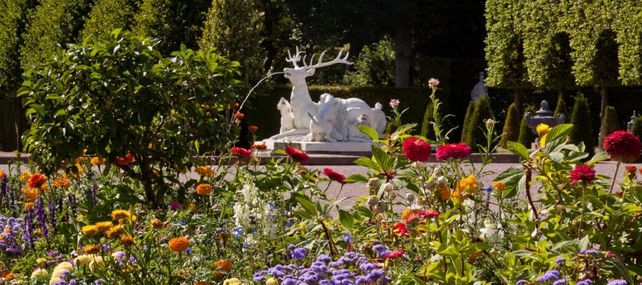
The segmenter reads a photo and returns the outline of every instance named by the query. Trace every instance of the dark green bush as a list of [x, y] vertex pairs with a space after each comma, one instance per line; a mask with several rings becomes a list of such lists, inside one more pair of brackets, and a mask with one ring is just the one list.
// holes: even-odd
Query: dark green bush
[[431, 101], [428, 101], [424, 114], [423, 120], [421, 126], [421, 131], [420, 135], [430, 139], [434, 139], [434, 135], [433, 133], [434, 131], [431, 122], [433, 122], [433, 105]]
[[[537, 136], [533, 131], [533, 130], [526, 125], [526, 121], [524, 116], [521, 117], [520, 123], [519, 136], [518, 141], [525, 146], [530, 147], [537, 137]], [[528, 112], [532, 112], [533, 116], [536, 109], [533, 105], [526, 105], [524, 108], [524, 115]]]
[[642, 115], [637, 115], [633, 121], [633, 126], [632, 124], [631, 132], [637, 136], [642, 140]]
[[231, 62], [211, 50], [197, 52], [184, 48], [173, 53], [171, 58], [164, 57], [155, 49], [156, 41], [116, 30], [110, 39], [72, 46], [67, 50], [60, 50], [41, 67], [27, 71], [20, 93], [32, 125], [23, 137], [26, 148], [45, 172], [52, 173], [85, 153], [103, 157], [112, 163], [129, 152], [133, 153], [135, 167], [118, 165], [129, 176], [143, 183], [146, 201], [155, 207], [163, 203], [163, 198], [181, 170], [191, 167], [193, 156], [225, 149], [235, 140], [235, 129], [229, 108], [237, 97], [231, 88], [238, 83], [237, 62]]
[[395, 55], [394, 46], [390, 38], [386, 37], [371, 46], [365, 46], [359, 55], [355, 62], [355, 70], [346, 74], [346, 83], [351, 86], [359, 87], [374, 86], [394, 86], [395, 81]]
[[588, 100], [580, 93], [575, 99], [570, 123], [574, 125], [569, 138], [570, 138], [571, 143], [578, 144], [583, 142], [587, 151], [592, 153], [596, 142], [591, 123], [591, 118]]
[[613, 106], [606, 106], [605, 113], [601, 123], [598, 144], [599, 147], [602, 147], [604, 139], [608, 135], [613, 132], [620, 129], [620, 125], [618, 119], [617, 112]]
[[470, 132], [469, 131], [470, 127], [470, 123], [472, 118], [475, 107], [474, 101], [470, 101], [466, 110], [464, 121], [462, 125], [461, 138], [461, 142], [464, 142], [469, 144], [471, 143], [471, 139], [469, 137]]
[[478, 99], [477, 105], [475, 103], [475, 108], [470, 123], [468, 131], [470, 135], [468, 135], [471, 140], [468, 144], [475, 147], [479, 144], [480, 145], [486, 145], [486, 138], [484, 135], [486, 132], [486, 120], [491, 119], [495, 119], [491, 109], [489, 98], [487, 96], [483, 96]]
[[139, 2], [136, 0], [99, 0], [94, 2], [86, 22], [82, 31], [82, 36], [85, 37], [91, 36], [101, 38], [107, 38], [111, 36], [111, 32], [115, 29], [129, 29], [133, 22], [134, 17], [137, 10]]
[[518, 141], [519, 137], [520, 125], [520, 117], [519, 112], [515, 104], [516, 103], [512, 103], [509, 108], [507, 114], [504, 124], [502, 133], [503, 135], [500, 141], [499, 146], [506, 148], [507, 142], [510, 141]]
[[563, 114], [566, 116], [568, 122], [568, 119], [569, 115], [567, 106], [563, 96], [560, 94], [558, 97], [555, 110], [554, 111], [554, 115]]

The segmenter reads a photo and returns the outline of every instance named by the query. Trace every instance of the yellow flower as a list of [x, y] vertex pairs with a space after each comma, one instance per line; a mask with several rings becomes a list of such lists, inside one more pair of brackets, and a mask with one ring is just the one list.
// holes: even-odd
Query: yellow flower
[[88, 244], [82, 248], [82, 251], [86, 254], [95, 254], [100, 252], [102, 248], [102, 246], [98, 244]]
[[401, 217], [403, 220], [407, 219], [410, 215], [412, 213], [410, 209], [409, 208], [405, 208], [407, 209], [404, 209]]
[[275, 277], [271, 277], [266, 281], [266, 285], [279, 285], [279, 283], [278, 279], [274, 278]]
[[108, 238], [116, 238], [121, 235], [124, 231], [124, 226], [122, 225], [114, 225], [116, 226], [112, 226], [106, 233]]
[[547, 139], [547, 134], [545, 134], [539, 139], [539, 143], [541, 147], [544, 147], [546, 143]]
[[111, 216], [112, 216], [112, 220], [116, 221], [127, 220], [131, 220], [132, 214], [130, 211], [119, 209], [115, 209], [117, 210], [112, 211]]
[[550, 128], [549, 125], [542, 123], [541, 123], [536, 126], [536, 131], [538, 135], [539, 136], [541, 137], [547, 134]]
[[113, 225], [111, 221], [105, 221], [101, 222], [97, 222], [95, 225], [98, 231], [105, 232], [107, 232]]
[[94, 235], [100, 232], [98, 229], [99, 228], [95, 225], [85, 225], [87, 226], [83, 226], [81, 230], [82, 234], [88, 236]]
[[71, 272], [75, 271], [74, 270], [74, 267], [72, 263], [68, 262], [62, 262], [60, 263], [54, 267], [54, 272], [58, 270], [67, 270]]
[[505, 183], [504, 183], [500, 181], [496, 181], [492, 182], [492, 187], [498, 191], [500, 192], [504, 191], [505, 187]]
[[126, 234], [121, 236], [120, 241], [123, 245], [128, 246], [134, 245], [135, 243], [134, 238], [130, 235]]
[[67, 176], [63, 174], [55, 179], [54, 180], [53, 185], [60, 188], [64, 189], [70, 186], [70, 181], [67, 177]]
[[244, 283], [240, 282], [241, 281], [237, 278], [228, 278], [230, 279], [226, 279], [223, 283], [223, 285], [244, 285]]
[[93, 259], [94, 258], [92, 255], [84, 254], [83, 255], [79, 255], [75, 260], [76, 265], [79, 266], [85, 266], [89, 264]]
[[39, 268], [39, 269], [34, 270], [31, 275], [31, 279], [34, 279], [47, 278], [49, 274], [47, 271], [47, 270]]
[[96, 270], [100, 269], [104, 267], [104, 260], [102, 256], [93, 256], [93, 258], [91, 262], [89, 263], [89, 267], [92, 272], [95, 270]]
[[196, 172], [202, 176], [209, 176], [213, 175], [213, 171], [210, 167], [206, 166], [199, 166], [197, 167], [196, 168]]
[[99, 165], [103, 165], [104, 163], [104, 159], [96, 156], [97, 157], [92, 157], [91, 161], [90, 159], [91, 164], [96, 166]]
[[3, 180], [6, 175], [4, 171], [1, 169], [0, 170], [0, 180]]
[[36, 260], [36, 264], [39, 266], [43, 267], [46, 266], [46, 261], [48, 261], [44, 258], [37, 258]]
[[474, 175], [470, 175], [460, 181], [458, 187], [459, 185], [460, 191], [464, 191], [464, 190], [469, 192], [474, 193], [476, 192], [479, 186], [478, 185], [476, 179]]
[[27, 170], [23, 171], [20, 177], [20, 181], [24, 183], [25, 183], [30, 179], [32, 175], [30, 171], [25, 171]]

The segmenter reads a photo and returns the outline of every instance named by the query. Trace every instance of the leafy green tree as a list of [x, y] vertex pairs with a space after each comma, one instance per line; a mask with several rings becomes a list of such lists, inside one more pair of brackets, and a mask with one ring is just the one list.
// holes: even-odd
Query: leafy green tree
[[358, 87], [375, 86], [394, 86], [395, 66], [395, 53], [393, 44], [389, 37], [385, 38], [370, 46], [365, 46], [359, 55], [355, 62], [355, 70], [346, 74], [346, 81], [349, 85]]
[[164, 53], [168, 53], [179, 48], [181, 44], [185, 44], [189, 48], [198, 48], [197, 43], [202, 34], [202, 28], [206, 13], [208, 9], [212, 4], [212, 0], [186, 0], [182, 1], [162, 0], [142, 0], [139, 11], [134, 18], [135, 23], [132, 31], [137, 34], [149, 37], [160, 39], [160, 51]]
[[[173, 53], [171, 58], [164, 58], [156, 48], [158, 41], [116, 30], [111, 38], [72, 46], [67, 50], [60, 50], [41, 67], [25, 72], [25, 81], [20, 91], [32, 125], [24, 137], [26, 148], [45, 172], [52, 173], [85, 153], [100, 156], [122, 169], [126, 174], [142, 183], [146, 201], [154, 207], [161, 206], [165, 194], [172, 190], [170, 181], [176, 181], [179, 172], [192, 166], [192, 156], [225, 150], [235, 138], [235, 127], [229, 108], [237, 97], [232, 88], [236, 83], [238, 62], [232, 62], [211, 50], [193, 51], [184, 47]], [[132, 164], [118, 163], [117, 157], [125, 157], [128, 152], [134, 159]]]
[[465, 115], [461, 133], [461, 142], [469, 143], [472, 141], [469, 137], [470, 132], [469, 131], [470, 127], [470, 123], [472, 119], [474, 110], [475, 109], [475, 105], [473, 101], [470, 101], [466, 110], [466, 114]]
[[575, 97], [575, 101], [570, 122], [574, 126], [569, 137], [571, 143], [575, 144], [584, 143], [587, 151], [592, 152], [596, 142], [591, 122], [591, 118], [588, 100], [581, 93]]
[[84, 23], [84, 16], [89, 12], [90, 6], [90, 1], [82, 0], [42, 0], [36, 8], [28, 25], [24, 38], [24, 44], [20, 47], [21, 63], [21, 67], [25, 70], [29, 69], [47, 60], [58, 47], [77, 42], [79, 33]]
[[[531, 128], [526, 125], [526, 120], [524, 116], [522, 116], [520, 123], [519, 136], [518, 141], [525, 146], [530, 147], [537, 137], [537, 136], [533, 131]], [[529, 112], [533, 113], [536, 109], [533, 105], [526, 105], [524, 109], [524, 113], [525, 115], [528, 111]]]
[[199, 46], [203, 49], [214, 48], [229, 58], [237, 60], [241, 63], [241, 72], [247, 82], [253, 82], [266, 73], [263, 63], [264, 51], [261, 47], [263, 24], [263, 14], [254, 12], [260, 7], [255, 0], [214, 0], [211, 7], [208, 12], [206, 20], [204, 24], [203, 35], [199, 42]]
[[82, 36], [85, 37], [91, 36], [103, 38], [111, 36], [111, 32], [115, 29], [129, 29], [133, 23], [133, 20], [137, 10], [138, 10], [139, 0], [97, 0], [93, 5], [84, 26], [82, 32]]
[[502, 147], [506, 148], [508, 141], [518, 141], [519, 137], [520, 123], [520, 116], [515, 103], [512, 103], [509, 108], [507, 114], [504, 125], [502, 133], [502, 137], [499, 144]]
[[486, 125], [486, 120], [495, 118], [491, 110], [490, 102], [488, 96], [481, 96], [475, 105], [475, 108], [472, 115], [468, 131], [469, 133], [468, 138], [471, 140], [466, 144], [476, 147], [478, 144], [485, 145], [486, 141], [485, 135]]
[[613, 132], [620, 129], [620, 125], [618, 119], [617, 113], [615, 107], [611, 106], [607, 106], [606, 110], [601, 123], [599, 137], [599, 141], [598, 145], [600, 148], [603, 144], [604, 138]]

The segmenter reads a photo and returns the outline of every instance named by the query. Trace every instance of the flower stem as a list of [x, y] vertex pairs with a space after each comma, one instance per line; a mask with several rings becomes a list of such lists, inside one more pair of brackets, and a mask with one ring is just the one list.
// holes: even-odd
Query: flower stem
[[621, 163], [622, 162], [618, 161], [616, 167], [615, 172], [613, 176], [612, 181], [609, 192], [611, 195], [614, 188], [614, 186], [619, 169]]

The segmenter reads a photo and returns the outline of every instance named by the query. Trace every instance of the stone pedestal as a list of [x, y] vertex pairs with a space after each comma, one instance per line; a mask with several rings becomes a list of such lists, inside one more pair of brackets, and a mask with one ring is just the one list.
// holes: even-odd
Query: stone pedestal
[[326, 153], [349, 154], [357, 154], [370, 153], [371, 151], [372, 143], [368, 142], [308, 142], [296, 141], [292, 142], [284, 140], [268, 140], [263, 141], [269, 150], [283, 149], [287, 146], [292, 146], [300, 149], [308, 153]]

